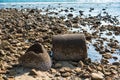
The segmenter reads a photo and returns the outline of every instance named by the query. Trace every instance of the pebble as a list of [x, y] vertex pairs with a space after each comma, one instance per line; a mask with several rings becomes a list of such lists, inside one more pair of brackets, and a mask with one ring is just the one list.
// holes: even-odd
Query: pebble
[[4, 70], [0, 70], [0, 74], [5, 74], [7, 72]]
[[62, 73], [61, 76], [64, 77], [69, 77], [71, 74], [68, 72], [64, 72], [66, 73]]
[[109, 53], [104, 53], [106, 54], [102, 54], [103, 57], [107, 59], [113, 58], [111, 57], [113, 56]]
[[73, 70], [77, 73], [80, 73], [81, 72], [81, 68], [77, 67]]
[[37, 71], [34, 69], [33, 69], [29, 72], [29, 76], [30, 75], [34, 77], [38, 75]]
[[0, 56], [5, 56], [5, 52], [2, 50], [0, 50]]
[[97, 70], [100, 71], [102, 71], [102, 67], [98, 66], [97, 65]]
[[106, 80], [112, 80], [112, 78], [107, 76], [105, 79]]
[[61, 68], [62, 66], [62, 64], [58, 63], [56, 63], [55, 66], [55, 68]]
[[83, 68], [84, 67], [84, 63], [81, 61], [79, 61], [78, 66], [79, 67]]
[[114, 62], [111, 64], [119, 66], [120, 64], [120, 62]]
[[98, 73], [92, 73], [91, 76], [92, 80], [103, 80], [104, 77]]
[[52, 74], [55, 74], [57, 72], [56, 69], [51, 68], [50, 70]]

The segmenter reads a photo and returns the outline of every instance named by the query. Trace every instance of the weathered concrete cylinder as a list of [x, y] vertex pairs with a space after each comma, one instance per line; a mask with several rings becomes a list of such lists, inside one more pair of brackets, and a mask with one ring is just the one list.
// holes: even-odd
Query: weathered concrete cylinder
[[52, 47], [53, 53], [53, 58], [56, 60], [70, 60], [74, 61], [85, 60], [83, 59], [87, 58], [87, 50], [85, 38], [84, 34], [65, 34], [63, 35], [54, 35], [52, 39], [52, 41], [53, 49]]

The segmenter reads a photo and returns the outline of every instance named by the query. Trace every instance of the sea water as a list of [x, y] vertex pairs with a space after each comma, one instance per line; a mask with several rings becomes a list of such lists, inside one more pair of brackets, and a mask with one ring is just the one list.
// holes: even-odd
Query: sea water
[[[117, 18], [119, 21], [120, 23], [120, 0], [113, 0], [115, 1], [111, 0], [0, 0], [0, 8], [12, 8], [23, 9], [28, 8], [41, 9], [45, 10], [46, 9], [50, 9], [51, 13], [52, 11], [57, 12], [61, 10], [61, 9], [66, 10], [64, 9], [74, 8], [74, 11], [72, 12], [67, 13], [63, 12], [59, 13], [58, 17], [59, 16], [63, 16], [68, 14], [71, 13], [75, 16], [79, 15], [79, 11], [81, 10], [84, 11], [84, 15], [85, 15], [84, 17], [90, 16], [88, 15], [91, 14], [93, 16], [99, 15], [98, 14], [103, 12], [102, 8], [103, 9], [106, 9], [106, 13], [107, 11], [110, 15], [115, 16], [117, 16]], [[99, 52], [96, 51], [95, 48], [91, 42], [89, 45], [88, 53], [88, 57], [92, 59], [92, 61], [97, 61], [99, 62], [102, 57], [99, 53]], [[119, 46], [120, 44], [120, 35], [116, 36], [114, 35], [112, 35], [107, 38], [110, 38], [114, 36], [115, 36], [115, 37], [119, 42]], [[74, 28], [70, 31], [80, 31], [80, 28]], [[120, 59], [120, 55], [114, 54], [113, 55], [113, 56], [117, 56], [118, 58], [118, 62]], [[89, 26], [87, 26], [83, 28], [87, 29], [86, 30], [90, 32]], [[95, 9], [91, 12], [89, 12], [90, 8], [94, 8]], [[102, 24], [107, 25], [110, 23], [106, 23], [102, 22]], [[105, 33], [101, 35], [104, 37], [106, 37]], [[111, 59], [110, 62], [112, 62], [115, 60]], [[120, 53], [120, 50], [117, 50], [118, 53]], [[120, 26], [120, 24], [117, 25]], [[105, 14], [100, 14], [103, 15]], [[43, 14], [45, 14], [44, 12]]]

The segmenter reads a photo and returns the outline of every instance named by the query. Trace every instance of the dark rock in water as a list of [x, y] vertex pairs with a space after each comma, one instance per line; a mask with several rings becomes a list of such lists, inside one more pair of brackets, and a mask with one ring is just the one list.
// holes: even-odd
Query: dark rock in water
[[73, 14], [68, 14], [67, 16], [69, 17], [73, 17]]
[[109, 59], [113, 57], [112, 56], [110, 53], [106, 53], [102, 55], [105, 59]]
[[95, 8], [90, 8], [89, 12], [92, 12], [94, 9]]
[[49, 70], [51, 67], [52, 63], [50, 57], [47, 52], [41, 44], [37, 43], [36, 43], [29, 48], [28, 49], [25, 54], [21, 56], [19, 60], [20, 64], [21, 64], [26, 67], [35, 68], [42, 70]]
[[119, 67], [120, 63], [120, 62], [115, 62], [111, 63], [114, 65], [118, 65]]
[[79, 12], [82, 17], [84, 11], [82, 11], [80, 10]]

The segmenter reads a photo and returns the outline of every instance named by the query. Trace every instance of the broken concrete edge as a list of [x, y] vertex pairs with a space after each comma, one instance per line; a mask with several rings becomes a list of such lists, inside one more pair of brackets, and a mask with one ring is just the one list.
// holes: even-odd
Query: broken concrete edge
[[[83, 59], [87, 58], [87, 51], [86, 40], [84, 34], [64, 34], [62, 35], [53, 35], [52, 40], [52, 44], [53, 58], [54, 59], [60, 61], [58, 60], [62, 61], [67, 60], [70, 61], [68, 60], [74, 61], [85, 60]], [[67, 53], [67, 57], [66, 55]], [[75, 47], [77, 48], [74, 48]]]

